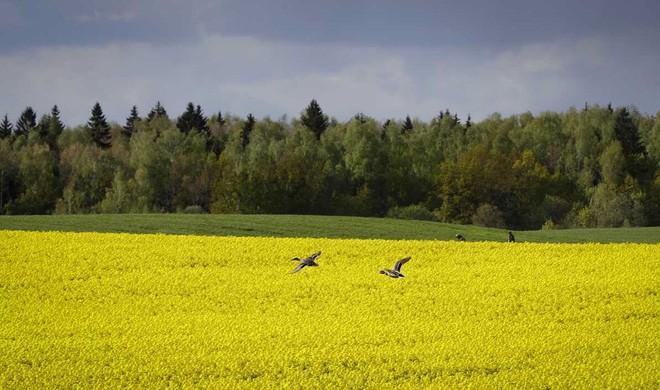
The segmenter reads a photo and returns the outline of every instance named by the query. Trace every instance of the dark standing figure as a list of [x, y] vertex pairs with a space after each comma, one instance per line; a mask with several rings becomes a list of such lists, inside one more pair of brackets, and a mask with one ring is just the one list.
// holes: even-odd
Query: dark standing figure
[[509, 231], [508, 234], [508, 242], [515, 242], [515, 238], [511, 231]]
[[456, 236], [455, 236], [457, 241], [465, 241], [465, 238], [460, 234], [456, 234]]

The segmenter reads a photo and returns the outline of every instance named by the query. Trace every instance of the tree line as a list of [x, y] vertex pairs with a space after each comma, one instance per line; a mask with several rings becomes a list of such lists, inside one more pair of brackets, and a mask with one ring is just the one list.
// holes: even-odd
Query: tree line
[[535, 116], [529, 112], [505, 117], [496, 113], [477, 123], [446, 110], [427, 122], [416, 119], [378, 121], [361, 113], [342, 123], [327, 116], [313, 99], [297, 119], [257, 119], [251, 114], [245, 118], [219, 113], [207, 117], [199, 105], [189, 103], [182, 114], [173, 120], [159, 102], [143, 117], [134, 105], [123, 125], [108, 122], [99, 103], [94, 104], [88, 123], [65, 129], [57, 106], [38, 120], [34, 109], [27, 107], [14, 124], [5, 115], [0, 125], [0, 209], [3, 214], [185, 212], [194, 213], [272, 213], [383, 216], [420, 219], [518, 229], [660, 225], [660, 118], [639, 113], [634, 108], [591, 105], [559, 113], [548, 111]]

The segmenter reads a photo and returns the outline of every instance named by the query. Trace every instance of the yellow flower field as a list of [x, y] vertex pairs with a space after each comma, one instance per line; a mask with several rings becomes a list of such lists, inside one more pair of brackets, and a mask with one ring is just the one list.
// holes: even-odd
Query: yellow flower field
[[[0, 388], [148, 388], [153, 387], [289, 389], [330, 388], [560, 388], [660, 388], [660, 245], [628, 244], [551, 244], [213, 237], [156, 235], [0, 231]], [[308, 267], [293, 275], [294, 256], [304, 257], [320, 249], [319, 267]], [[406, 278], [392, 279], [378, 273], [406, 255], [413, 258], [401, 269]]]

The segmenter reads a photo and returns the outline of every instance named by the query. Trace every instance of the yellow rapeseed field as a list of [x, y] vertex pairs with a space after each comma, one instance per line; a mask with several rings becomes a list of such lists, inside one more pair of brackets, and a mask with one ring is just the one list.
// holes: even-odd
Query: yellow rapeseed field
[[[628, 244], [557, 244], [213, 237], [158, 235], [0, 231], [0, 389], [40, 388], [243, 388], [266, 389], [354, 388], [358, 389], [487, 388], [614, 388], [629, 389], [660, 388], [660, 245]], [[308, 267], [293, 275], [294, 256], [304, 257], [320, 250], [319, 267]], [[392, 279], [378, 273], [406, 255], [413, 258], [401, 269], [406, 278]]]

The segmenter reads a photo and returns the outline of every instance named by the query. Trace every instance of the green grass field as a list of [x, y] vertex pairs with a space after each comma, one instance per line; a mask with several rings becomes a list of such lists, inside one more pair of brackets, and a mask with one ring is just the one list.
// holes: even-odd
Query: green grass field
[[[296, 215], [201, 215], [179, 214], [92, 214], [85, 215], [11, 216], [0, 216], [0, 230], [63, 231], [154, 233], [196, 235], [298, 237], [409, 239], [432, 240], [453, 240], [456, 233], [461, 233], [469, 241], [507, 241], [507, 231], [502, 229], [484, 228], [479, 226], [446, 224], [435, 222], [374, 218]], [[660, 243], [660, 227], [640, 228], [547, 230], [514, 232], [518, 241], [537, 242], [619, 242]]]

